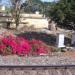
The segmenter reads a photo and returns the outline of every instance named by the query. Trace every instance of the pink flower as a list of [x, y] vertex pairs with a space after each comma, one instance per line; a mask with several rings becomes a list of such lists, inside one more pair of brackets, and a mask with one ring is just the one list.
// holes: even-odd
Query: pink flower
[[43, 49], [45, 48], [40, 48], [38, 49], [37, 50], [37, 54], [40, 54], [38, 55], [42, 54], [46, 54], [49, 53], [45, 50]]
[[[4, 49], [8, 47], [10, 47], [12, 51], [12, 53], [20, 55], [27, 55], [31, 52], [34, 52], [32, 53], [37, 52], [35, 53], [40, 55], [41, 54], [47, 54], [47, 49], [46, 51], [47, 47], [48, 46], [45, 46], [43, 42], [39, 40], [34, 39], [30, 40], [25, 39], [27, 38], [21, 37], [16, 36], [18, 37], [16, 37], [12, 34], [6, 36], [2, 35], [0, 37], [1, 42], [0, 49]], [[32, 50], [34, 51], [31, 51]]]
[[1, 44], [0, 47], [0, 49], [5, 49], [7, 47], [3, 44]]
[[8, 38], [3, 37], [2, 40], [3, 43], [6, 44], [8, 43]]
[[17, 51], [18, 49], [17, 53], [20, 54], [28, 54], [30, 51], [31, 46], [30, 46], [28, 42], [24, 41], [21, 41], [19, 45]]

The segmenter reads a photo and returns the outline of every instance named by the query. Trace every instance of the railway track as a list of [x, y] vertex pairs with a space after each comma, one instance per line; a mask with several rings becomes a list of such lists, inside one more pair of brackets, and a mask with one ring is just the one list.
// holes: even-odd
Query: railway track
[[52, 66], [46, 65], [48, 66], [44, 66], [38, 65], [40, 66], [0, 66], [0, 75], [75, 75], [75, 65], [62, 65]]

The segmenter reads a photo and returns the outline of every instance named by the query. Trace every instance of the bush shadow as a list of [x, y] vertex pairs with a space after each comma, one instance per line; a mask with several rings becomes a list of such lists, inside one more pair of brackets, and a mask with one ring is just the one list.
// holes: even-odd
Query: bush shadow
[[[40, 33], [36, 32], [26, 32], [22, 33], [16, 35], [18, 36], [21, 36], [29, 40], [36, 39], [36, 40], [40, 40], [47, 44], [48, 45], [52, 46], [56, 46], [56, 36], [53, 34]], [[65, 37], [64, 44], [67, 46], [71, 46], [71, 38]]]
[[41, 33], [35, 32], [26, 32], [22, 33], [16, 35], [18, 36], [21, 36], [29, 40], [34, 39], [40, 40], [47, 44], [47, 45], [54, 46], [55, 46], [56, 42], [56, 36], [52, 34]]

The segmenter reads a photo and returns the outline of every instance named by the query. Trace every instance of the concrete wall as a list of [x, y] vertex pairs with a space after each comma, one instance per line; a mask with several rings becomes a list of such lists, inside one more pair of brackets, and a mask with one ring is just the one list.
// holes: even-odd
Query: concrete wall
[[35, 28], [48, 28], [48, 23], [47, 19], [41, 18], [37, 19], [39, 18], [21, 18], [20, 22], [26, 22], [28, 27], [31, 26], [33, 26]]
[[23, 13], [19, 16], [24, 17], [28, 17], [39, 18], [43, 18], [43, 15], [41, 14], [31, 14]]
[[[42, 17], [42, 14], [21, 14], [21, 16], [20, 20], [21, 24], [20, 23], [19, 28], [21, 28], [26, 25], [26, 26], [31, 27], [31, 26], [35, 28], [48, 28], [48, 22], [46, 18]], [[0, 17], [1, 18], [0, 21], [0, 22], [5, 21], [5, 22], [9, 20], [8, 19], [13, 22], [14, 22], [14, 19], [11, 19], [11, 17], [4, 17]], [[11, 23], [11, 27], [15, 28], [14, 27], [16, 26], [12, 24]]]

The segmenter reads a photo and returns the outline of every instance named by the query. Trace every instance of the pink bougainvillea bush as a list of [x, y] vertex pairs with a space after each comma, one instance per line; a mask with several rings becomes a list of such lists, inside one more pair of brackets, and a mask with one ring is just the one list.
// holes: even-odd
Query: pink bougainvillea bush
[[14, 34], [11, 34], [7, 35], [0, 35], [0, 54], [3, 55], [15, 54], [20, 55], [37, 55], [48, 54], [48, 51], [51, 52], [52, 48], [50, 48], [43, 42], [39, 40], [34, 39], [30, 40], [24, 38], [22, 37], [12, 35]]

